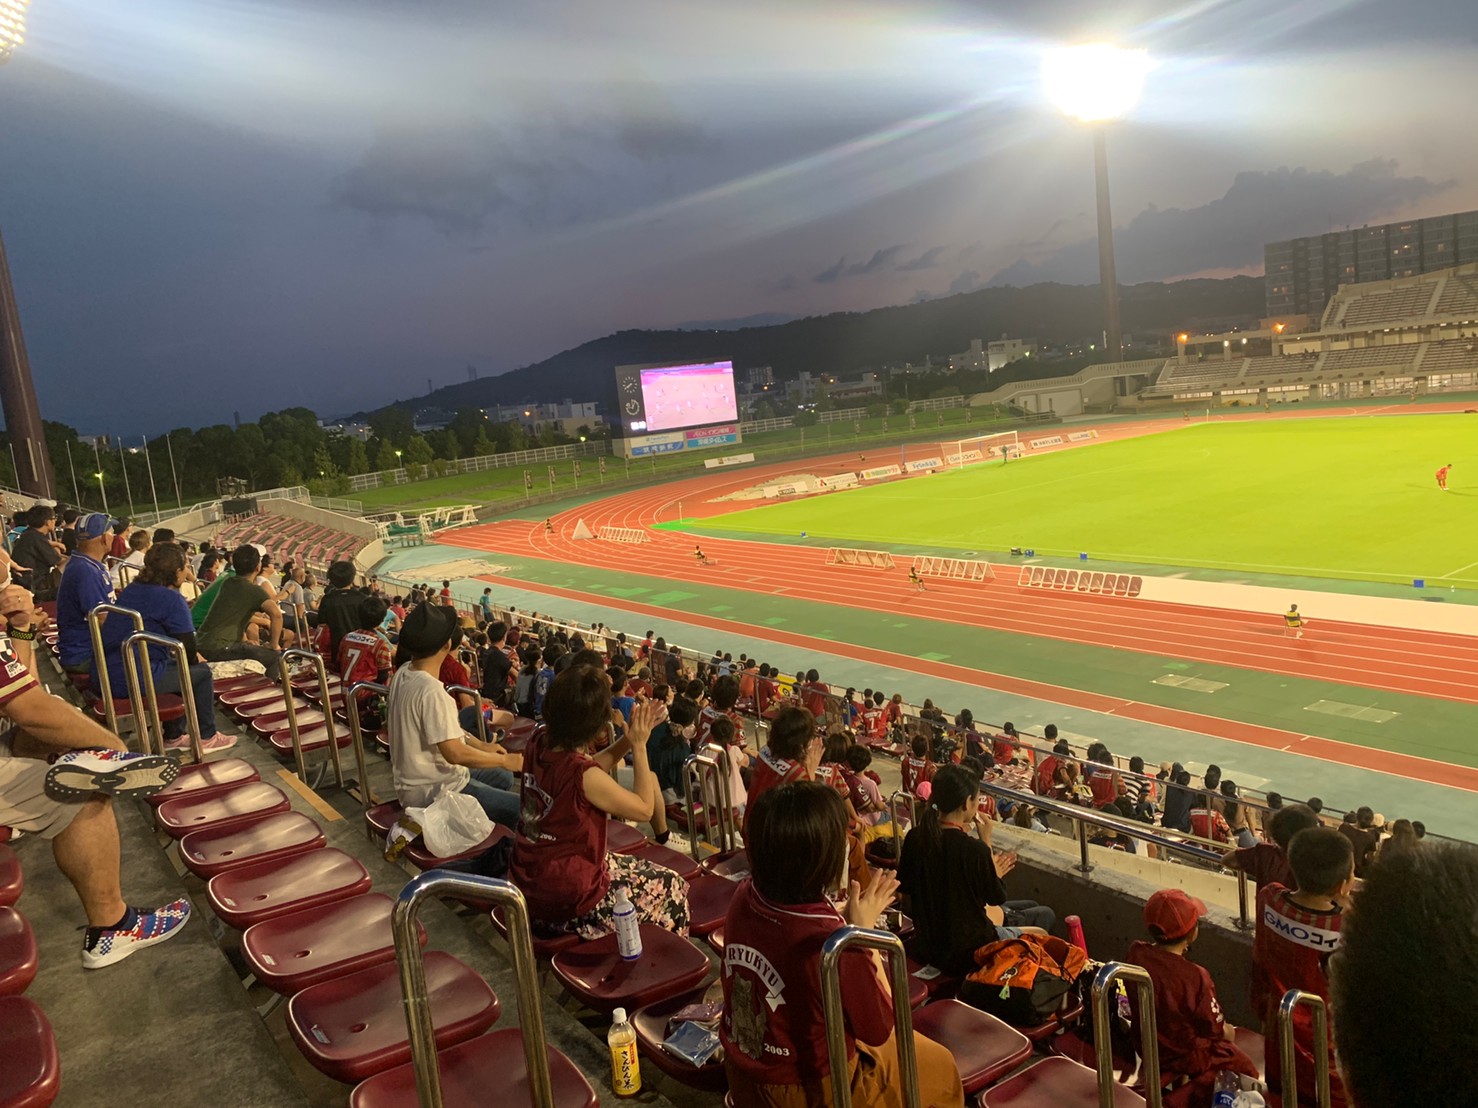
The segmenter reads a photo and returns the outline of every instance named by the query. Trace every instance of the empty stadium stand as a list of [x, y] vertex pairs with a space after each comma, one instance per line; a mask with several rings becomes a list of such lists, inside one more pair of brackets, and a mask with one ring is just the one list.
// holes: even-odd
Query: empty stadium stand
[[335, 560], [350, 560], [367, 545], [366, 540], [336, 529], [308, 521], [264, 512], [238, 520], [223, 527], [215, 534], [214, 545], [228, 549], [244, 543], [257, 543], [265, 546], [280, 563], [290, 560], [319, 570]]

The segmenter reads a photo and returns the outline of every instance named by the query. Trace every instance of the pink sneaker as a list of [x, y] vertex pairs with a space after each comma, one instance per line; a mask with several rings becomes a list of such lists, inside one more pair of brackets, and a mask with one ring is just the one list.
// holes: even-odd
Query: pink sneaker
[[202, 741], [202, 751], [207, 754], [231, 749], [237, 744], [237, 736], [218, 732]]

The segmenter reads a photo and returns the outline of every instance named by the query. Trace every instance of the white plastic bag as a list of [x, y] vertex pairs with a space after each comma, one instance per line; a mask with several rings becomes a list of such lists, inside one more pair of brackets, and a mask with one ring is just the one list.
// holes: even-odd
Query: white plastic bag
[[423, 839], [428, 850], [439, 858], [449, 857], [472, 849], [480, 844], [493, 832], [494, 824], [474, 797], [465, 793], [443, 790], [422, 813], [420, 820]]

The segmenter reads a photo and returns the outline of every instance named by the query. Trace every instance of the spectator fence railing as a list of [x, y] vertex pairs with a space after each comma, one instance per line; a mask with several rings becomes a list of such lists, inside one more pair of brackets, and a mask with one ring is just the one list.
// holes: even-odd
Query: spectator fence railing
[[852, 1066], [849, 1062], [845, 1036], [845, 1022], [841, 986], [841, 956], [848, 949], [858, 947], [880, 951], [886, 956], [894, 1002], [896, 1046], [899, 1064], [899, 1082], [905, 1108], [921, 1108], [911, 1011], [906, 999], [909, 994], [909, 972], [902, 939], [888, 931], [848, 926], [836, 930], [824, 943], [821, 956], [820, 976], [827, 1043], [835, 1108], [852, 1108], [851, 1085]]
[[1291, 988], [1280, 999], [1277, 1016], [1278, 1046], [1281, 1066], [1282, 1104], [1298, 1104], [1294, 1016], [1298, 1006], [1306, 1006], [1312, 1009], [1316, 1092], [1315, 1100], [1318, 1108], [1331, 1108], [1330, 1063], [1328, 1045], [1328, 1011], [1324, 1000], [1316, 994]]

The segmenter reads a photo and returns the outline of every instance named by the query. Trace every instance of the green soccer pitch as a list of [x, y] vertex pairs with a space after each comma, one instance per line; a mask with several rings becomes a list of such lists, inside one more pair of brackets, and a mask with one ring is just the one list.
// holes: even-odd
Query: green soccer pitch
[[[698, 522], [702, 530], [823, 540], [849, 545], [905, 544], [948, 551], [1000, 552], [1019, 545], [1044, 554], [1200, 568], [1394, 582], [1419, 579], [1478, 588], [1478, 416], [1445, 414], [1292, 419], [1183, 425], [1168, 431], [912, 478], [721, 515]], [[1446, 494], [1435, 487], [1434, 472], [1445, 463], [1454, 463]]]

